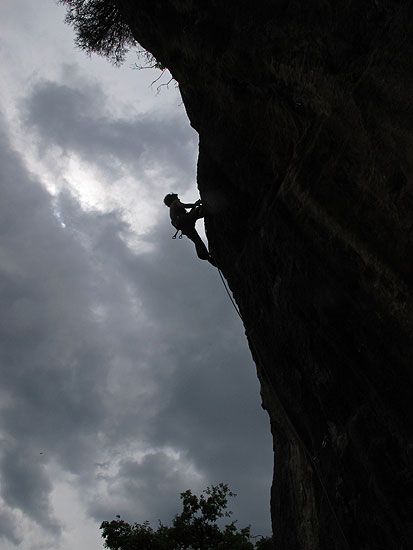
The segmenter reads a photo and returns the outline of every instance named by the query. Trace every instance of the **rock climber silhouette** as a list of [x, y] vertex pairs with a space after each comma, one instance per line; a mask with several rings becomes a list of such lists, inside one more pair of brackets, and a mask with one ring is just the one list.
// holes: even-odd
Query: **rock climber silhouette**
[[[193, 203], [184, 204], [180, 201], [178, 195], [174, 193], [170, 193], [164, 197], [164, 204], [169, 207], [171, 222], [174, 227], [193, 242], [195, 246], [197, 254], [200, 259], [209, 261], [212, 265], [216, 265], [212, 257], [197, 231], [195, 227], [196, 221], [204, 217], [204, 213], [201, 199]], [[189, 213], [185, 210], [190, 208]]]

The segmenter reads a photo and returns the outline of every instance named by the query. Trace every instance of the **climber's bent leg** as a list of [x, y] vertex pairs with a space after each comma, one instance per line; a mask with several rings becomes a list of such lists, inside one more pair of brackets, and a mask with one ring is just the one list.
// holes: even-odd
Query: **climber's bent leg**
[[199, 235], [195, 229], [189, 230], [183, 230], [183, 234], [184, 234], [194, 243], [197, 254], [200, 259], [205, 260], [209, 260], [209, 253], [207, 248]]

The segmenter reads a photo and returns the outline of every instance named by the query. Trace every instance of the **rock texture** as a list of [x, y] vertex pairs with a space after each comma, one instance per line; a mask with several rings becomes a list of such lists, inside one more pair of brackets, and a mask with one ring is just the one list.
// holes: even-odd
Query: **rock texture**
[[269, 412], [274, 440], [274, 477], [271, 506], [276, 547], [280, 550], [405, 550], [413, 548], [413, 443], [412, 439], [413, 353], [412, 329], [413, 233], [413, 6], [410, 1], [382, 0], [219, 0], [115, 0], [138, 42], [170, 69], [179, 86], [191, 124], [199, 132], [198, 186], [210, 212], [205, 220], [210, 246], [233, 292], [241, 312], [262, 388], [263, 405]]

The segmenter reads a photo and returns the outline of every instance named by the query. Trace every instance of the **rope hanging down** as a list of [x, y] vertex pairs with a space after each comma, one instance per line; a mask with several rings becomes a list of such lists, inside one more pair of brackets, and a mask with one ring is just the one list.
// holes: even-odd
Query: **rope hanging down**
[[234, 308], [243, 323], [243, 320], [240, 312], [229, 290], [224, 277], [220, 269], [217, 264], [217, 268], [221, 279], [223, 283], [225, 289], [234, 307]]

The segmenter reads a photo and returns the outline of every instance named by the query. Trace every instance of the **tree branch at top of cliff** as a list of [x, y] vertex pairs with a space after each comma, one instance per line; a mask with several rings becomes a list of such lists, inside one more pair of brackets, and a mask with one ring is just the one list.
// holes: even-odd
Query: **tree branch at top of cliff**
[[[115, 65], [120, 65], [124, 60], [126, 53], [132, 48], [138, 45], [130, 30], [129, 25], [124, 21], [116, 2], [112, 0], [56, 0], [60, 4], [66, 5], [67, 9], [65, 21], [74, 28], [76, 36], [75, 44], [89, 55], [93, 53], [106, 57]], [[155, 68], [164, 69], [150, 53], [145, 51], [144, 56], [147, 62]], [[139, 50], [138, 55], [143, 54]]]

